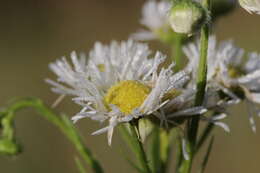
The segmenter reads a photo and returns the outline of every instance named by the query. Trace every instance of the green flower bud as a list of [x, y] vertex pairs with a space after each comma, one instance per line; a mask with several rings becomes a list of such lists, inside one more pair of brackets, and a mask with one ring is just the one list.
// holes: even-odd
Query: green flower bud
[[142, 142], [144, 142], [146, 139], [151, 133], [153, 129], [153, 125], [150, 120], [146, 119], [140, 119], [138, 122], [138, 124], [139, 134]]
[[169, 18], [169, 22], [174, 31], [178, 33], [188, 34], [192, 34], [193, 33], [197, 30], [204, 24], [208, 21], [208, 17], [207, 12], [201, 5], [200, 3], [191, 1], [182, 1], [175, 4], [174, 4], [170, 11]]

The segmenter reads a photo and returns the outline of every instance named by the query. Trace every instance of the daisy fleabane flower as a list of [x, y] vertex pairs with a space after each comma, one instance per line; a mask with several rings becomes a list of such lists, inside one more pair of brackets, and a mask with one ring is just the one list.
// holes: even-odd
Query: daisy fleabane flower
[[250, 13], [253, 13], [260, 14], [260, 0], [239, 0], [240, 5], [247, 11]]
[[71, 55], [72, 65], [64, 58], [49, 65], [51, 69], [58, 77], [57, 82], [48, 79], [47, 82], [53, 86], [52, 90], [57, 93], [63, 95], [71, 95], [74, 102], [82, 106], [84, 108], [71, 119], [75, 122], [86, 117], [102, 122], [107, 121], [109, 125], [93, 133], [97, 135], [108, 131], [108, 143], [111, 144], [114, 127], [121, 123], [128, 122], [134, 119], [144, 118], [157, 117], [159, 122], [168, 122], [165, 117], [165, 113], [171, 115], [167, 118], [174, 118], [174, 116], [190, 115], [202, 113], [206, 111], [203, 107], [187, 107], [186, 103], [193, 92], [189, 92], [182, 88], [186, 84], [189, 79], [188, 75], [183, 71], [173, 74], [172, 70], [173, 64], [166, 68], [158, 68], [165, 61], [166, 57], [158, 52], [153, 56], [150, 55], [151, 52], [146, 44], [136, 42], [129, 40], [127, 41], [117, 42], [113, 41], [110, 45], [103, 45], [98, 42], [95, 44], [94, 49], [90, 51], [88, 62], [85, 56], [78, 57], [74, 51]]
[[[243, 49], [236, 47], [231, 40], [222, 42], [217, 46], [215, 37], [211, 36], [209, 40], [208, 57], [208, 73], [207, 77], [208, 81], [208, 87], [212, 87], [222, 92], [227, 95], [231, 99], [226, 102], [228, 104], [234, 104], [239, 103], [242, 99], [246, 99], [246, 103], [253, 103], [248, 105], [251, 106], [259, 115], [259, 110], [257, 109], [256, 104], [260, 104], [260, 55], [256, 53], [248, 53], [246, 58]], [[199, 58], [199, 44], [190, 43], [183, 48], [186, 55], [190, 60], [186, 68], [186, 70], [191, 72], [192, 78], [195, 79]], [[251, 110], [250, 108], [249, 116], [253, 131], [255, 131], [255, 125], [252, 116]]]
[[159, 1], [153, 0], [147, 0], [143, 6], [142, 11], [142, 17], [140, 21], [141, 24], [148, 28], [148, 30], [141, 30], [136, 33], [133, 34], [132, 37], [137, 40], [150, 40], [155, 39], [161, 37], [161, 34], [171, 32], [171, 29], [168, 20], [168, 12], [171, 7], [171, 3], [169, 1], [163, 0]]

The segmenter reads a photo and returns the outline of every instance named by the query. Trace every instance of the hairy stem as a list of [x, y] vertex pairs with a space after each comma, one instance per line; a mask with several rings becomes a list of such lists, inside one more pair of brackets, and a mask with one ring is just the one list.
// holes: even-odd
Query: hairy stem
[[[195, 106], [199, 106], [203, 104], [207, 80], [207, 58], [208, 48], [209, 30], [209, 26], [210, 25], [206, 24], [201, 28], [200, 50], [200, 57], [198, 70], [197, 77], [197, 81], [196, 83], [197, 87], [197, 91], [195, 99]], [[199, 116], [194, 116], [188, 123], [188, 128], [187, 135], [188, 139], [187, 145], [189, 152], [190, 157], [189, 160], [185, 160], [182, 165], [183, 171], [180, 172], [183, 173], [187, 173], [191, 172], [192, 164], [193, 160], [196, 150], [197, 135], [199, 127]], [[210, 0], [203, 0], [202, 3], [205, 9], [209, 9]]]
[[136, 125], [130, 124], [129, 128], [130, 130], [130, 132], [132, 136], [134, 144], [135, 147], [134, 147], [137, 159], [141, 166], [143, 171], [146, 173], [151, 173], [151, 171], [149, 167], [146, 155], [142, 144], [140, 140], [139, 139], [137, 130], [135, 126]]

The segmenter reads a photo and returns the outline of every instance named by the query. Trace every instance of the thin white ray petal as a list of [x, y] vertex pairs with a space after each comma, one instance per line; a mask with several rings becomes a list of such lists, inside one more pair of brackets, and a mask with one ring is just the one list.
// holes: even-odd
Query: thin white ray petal
[[185, 160], [189, 160], [190, 158], [189, 157], [189, 153], [188, 155], [187, 148], [186, 141], [183, 137], [182, 142], [182, 152]]

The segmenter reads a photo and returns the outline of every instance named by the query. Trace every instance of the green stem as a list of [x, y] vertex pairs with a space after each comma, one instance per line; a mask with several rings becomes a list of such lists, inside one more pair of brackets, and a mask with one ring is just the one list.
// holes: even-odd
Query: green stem
[[[208, 43], [208, 39], [209, 35], [208, 30], [209, 30], [207, 25], [206, 24], [203, 28], [202, 26], [201, 35], [201, 42], [200, 47], [201, 45], [200, 52], [200, 57], [198, 73], [197, 82], [197, 91], [195, 99], [195, 106], [199, 106], [202, 105], [205, 93], [206, 84], [207, 80], [207, 57]], [[199, 123], [199, 116], [195, 116], [191, 121], [189, 125], [188, 137], [190, 142], [191, 142], [191, 147], [195, 146], [197, 135]]]
[[[0, 128], [1, 127], [3, 128], [2, 135], [0, 139], [0, 141], [4, 141], [8, 140], [12, 145], [14, 141], [15, 142], [14, 136], [13, 123], [15, 115], [16, 112], [22, 109], [27, 108], [34, 108], [39, 114], [59, 128], [68, 138], [74, 145], [76, 149], [79, 153], [86, 163], [90, 165], [95, 173], [103, 173], [103, 171], [97, 160], [95, 160], [92, 154], [88, 148], [86, 148], [86, 147], [78, 133], [78, 132], [74, 127], [70, 120], [65, 116], [60, 116], [53, 112], [53, 111], [43, 104], [41, 100], [33, 98], [29, 98], [31, 99], [24, 99], [20, 100], [8, 107], [7, 111], [1, 114], [0, 118], [1, 122]], [[5, 153], [8, 154], [17, 154], [15, 153]]]
[[175, 39], [174, 44], [172, 51], [172, 62], [173, 60], [176, 64], [174, 68], [175, 73], [176, 72], [180, 70], [182, 66], [182, 45], [183, 41], [182, 36], [181, 34], [177, 34]]
[[[200, 50], [200, 57], [198, 70], [197, 83], [197, 91], [195, 99], [195, 106], [199, 106], [203, 104], [204, 97], [205, 93], [207, 78], [207, 61], [208, 45], [209, 31], [209, 27], [207, 24], [202, 27], [201, 31]], [[199, 124], [199, 117], [197, 116], [192, 119], [189, 134], [189, 138], [192, 145], [194, 146], [196, 142], [197, 133]], [[209, 0], [203, 0], [203, 4], [205, 8], [208, 8], [209, 4]]]
[[[208, 44], [209, 32], [209, 28], [208, 24], [206, 24], [202, 27], [201, 31], [200, 48], [200, 57], [198, 70], [197, 79], [197, 91], [195, 99], [195, 106], [199, 106], [203, 104], [207, 80], [207, 62]], [[187, 125], [188, 125], [188, 143], [187, 145], [189, 149], [190, 153], [189, 152], [190, 158], [189, 160], [185, 160], [183, 164], [184, 169], [183, 169], [182, 173], [187, 173], [191, 172], [192, 164], [196, 149], [197, 133], [198, 133], [199, 125], [199, 116], [196, 116], [190, 120]], [[202, 3], [205, 9], [209, 9], [210, 0], [203, 0]]]
[[143, 169], [144, 173], [151, 173], [148, 163], [145, 152], [143, 148], [143, 146], [140, 140], [139, 139], [136, 127], [132, 124], [131, 123], [129, 127], [135, 146], [135, 152], [138, 160], [141, 165], [142, 169]]

